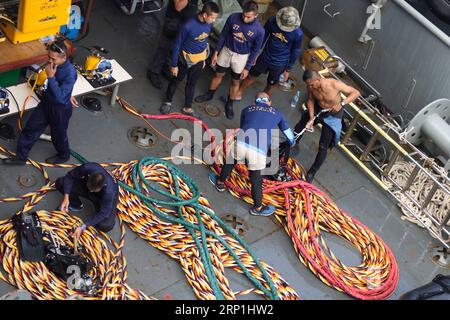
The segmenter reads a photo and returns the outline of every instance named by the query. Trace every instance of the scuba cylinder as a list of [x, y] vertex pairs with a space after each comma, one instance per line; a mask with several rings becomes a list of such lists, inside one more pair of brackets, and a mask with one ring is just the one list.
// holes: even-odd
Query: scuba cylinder
[[5, 89], [0, 87], [0, 115], [3, 114], [9, 113], [9, 105], [10, 103], [8, 91]]
[[438, 297], [440, 299], [450, 300], [450, 277], [439, 274], [430, 283], [411, 291], [404, 294], [400, 297], [400, 300], [426, 300], [434, 297]]

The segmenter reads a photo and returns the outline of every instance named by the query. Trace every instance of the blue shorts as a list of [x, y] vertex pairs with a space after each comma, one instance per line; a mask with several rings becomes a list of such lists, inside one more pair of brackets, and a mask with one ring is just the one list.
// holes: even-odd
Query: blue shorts
[[270, 85], [274, 85], [278, 83], [281, 75], [285, 70], [285, 66], [274, 66], [267, 62], [266, 62], [262, 56], [260, 56], [257, 60], [255, 64], [249, 72], [252, 77], [258, 77], [262, 74], [270, 73], [268, 75], [267, 84]]

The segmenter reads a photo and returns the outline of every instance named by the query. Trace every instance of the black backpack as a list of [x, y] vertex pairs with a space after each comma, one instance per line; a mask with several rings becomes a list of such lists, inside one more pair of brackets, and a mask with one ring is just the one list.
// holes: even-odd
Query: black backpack
[[45, 255], [45, 251], [41, 223], [36, 212], [27, 213], [23, 212], [13, 217], [12, 220], [16, 233], [17, 245], [21, 259], [25, 261], [36, 262], [44, 261]]
[[92, 293], [95, 289], [95, 285], [92, 278], [89, 274], [89, 272], [93, 265], [89, 260], [85, 258], [79, 253], [75, 253], [73, 248], [63, 245], [57, 243], [52, 233], [47, 234], [52, 242], [45, 242], [45, 264], [47, 268], [62, 280], [66, 281], [70, 289], [85, 293]]

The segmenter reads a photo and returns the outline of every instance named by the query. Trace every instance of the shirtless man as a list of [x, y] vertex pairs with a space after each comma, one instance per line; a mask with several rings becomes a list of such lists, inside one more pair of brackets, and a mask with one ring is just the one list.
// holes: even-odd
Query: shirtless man
[[[305, 128], [312, 129], [315, 124], [322, 123], [322, 130], [320, 140], [318, 153], [314, 162], [307, 174], [307, 181], [311, 184], [315, 175], [325, 160], [327, 155], [327, 150], [333, 148], [339, 142], [342, 125], [343, 107], [348, 104], [353, 102], [360, 96], [360, 92], [354, 88], [334, 79], [327, 79], [321, 78], [317, 72], [308, 70], [304, 72], [303, 80], [306, 82], [308, 91], [307, 109], [303, 114], [301, 119], [295, 127], [295, 132], [299, 133]], [[314, 118], [320, 111], [323, 111], [315, 121]], [[348, 97], [342, 100], [341, 93]]]

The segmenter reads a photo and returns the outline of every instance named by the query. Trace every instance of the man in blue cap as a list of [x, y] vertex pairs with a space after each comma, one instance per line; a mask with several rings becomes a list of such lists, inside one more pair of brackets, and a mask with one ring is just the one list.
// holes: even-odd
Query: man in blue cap
[[75, 68], [72, 63], [68, 60], [67, 52], [67, 48], [62, 40], [58, 40], [48, 45], [48, 54], [49, 62], [45, 69], [46, 74], [48, 78], [47, 83], [47, 89], [43, 94], [40, 102], [30, 117], [20, 135], [17, 146], [16, 156], [12, 158], [4, 159], [2, 163], [14, 165], [24, 165], [26, 162], [32, 147], [37, 141], [48, 125], [50, 125], [52, 142], [58, 154], [45, 160], [50, 164], [59, 164], [67, 162], [70, 157], [70, 152], [67, 131], [72, 112], [71, 94], [77, 78], [77, 73]]
[[221, 171], [220, 178], [213, 173], [209, 177], [211, 183], [215, 185], [216, 189], [220, 192], [225, 192], [225, 182], [237, 162], [243, 163], [246, 162], [248, 167], [251, 184], [251, 192], [254, 204], [252, 209], [250, 209], [250, 214], [257, 216], [270, 216], [276, 211], [273, 206], [264, 206], [262, 202], [263, 199], [261, 171], [266, 168], [267, 162], [267, 155], [271, 142], [273, 130], [279, 128], [287, 138], [292, 147], [295, 143], [294, 135], [282, 113], [277, 108], [273, 107], [269, 96], [265, 92], [261, 92], [256, 97], [255, 104], [248, 107], [242, 110], [240, 122], [240, 132], [237, 136], [237, 141], [235, 144], [233, 160], [226, 162]]

